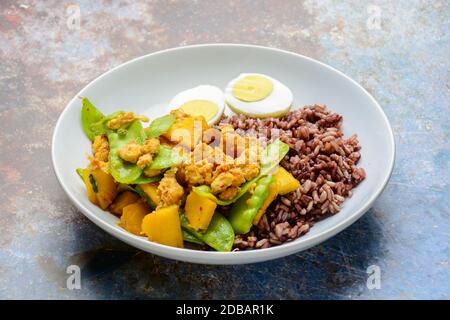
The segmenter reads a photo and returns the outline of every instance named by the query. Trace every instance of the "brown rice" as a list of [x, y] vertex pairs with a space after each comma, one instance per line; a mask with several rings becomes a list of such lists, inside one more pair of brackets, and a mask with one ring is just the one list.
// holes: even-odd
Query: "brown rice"
[[281, 165], [294, 175], [301, 183], [301, 188], [284, 196], [280, 196], [273, 202], [259, 222], [247, 235], [237, 235], [235, 239], [234, 248], [245, 249], [265, 248], [291, 241], [308, 232], [315, 222], [329, 216], [339, 212], [342, 204], [346, 197], [351, 197], [353, 188], [359, 184], [366, 176], [364, 169], [356, 166], [360, 158], [360, 145], [355, 134], [345, 140], [341, 128], [343, 117], [328, 110], [326, 106], [317, 104], [293, 111], [281, 118], [269, 118], [261, 119], [238, 115], [222, 118], [220, 124], [231, 124], [240, 135], [255, 135], [267, 141], [272, 141], [278, 137], [290, 146], [290, 153], [282, 160]]

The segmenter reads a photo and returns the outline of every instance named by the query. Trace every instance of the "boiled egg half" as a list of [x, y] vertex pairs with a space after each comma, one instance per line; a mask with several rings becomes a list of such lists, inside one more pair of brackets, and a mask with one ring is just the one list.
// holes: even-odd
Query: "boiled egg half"
[[254, 117], [278, 117], [287, 113], [292, 105], [293, 99], [293, 94], [289, 88], [277, 80], [264, 74], [250, 73], [243, 73], [229, 83], [226, 88], [225, 93], [225, 100], [229, 107], [236, 113]]
[[225, 105], [225, 99], [222, 90], [214, 86], [208, 85], [201, 85], [196, 87], [180, 92], [171, 100], [169, 105], [171, 109], [177, 109], [179, 108], [186, 113], [192, 116], [204, 116], [205, 119], [210, 125], [218, 122], [224, 111]]

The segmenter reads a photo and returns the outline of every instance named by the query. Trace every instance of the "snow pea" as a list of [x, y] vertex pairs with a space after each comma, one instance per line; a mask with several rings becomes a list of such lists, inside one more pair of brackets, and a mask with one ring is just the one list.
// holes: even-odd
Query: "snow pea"
[[188, 221], [184, 214], [180, 214], [180, 219], [182, 228], [190, 233], [214, 249], [218, 251], [223, 251], [227, 252], [231, 251], [234, 241], [234, 232], [232, 226], [224, 216], [217, 212], [216, 212], [211, 220], [210, 224], [208, 228], [204, 233], [196, 231], [189, 227]]
[[129, 142], [134, 141], [139, 144], [143, 145], [146, 139], [146, 135], [140, 121], [138, 120], [134, 120], [123, 135], [110, 129], [107, 134], [110, 146], [109, 163], [110, 172], [116, 181], [120, 183], [125, 183], [129, 184], [132, 183], [140, 177], [142, 173], [142, 169], [135, 164], [129, 163], [123, 160], [119, 155], [119, 150]]
[[[112, 130], [107, 127], [107, 124], [109, 120], [111, 120], [124, 112], [122, 111], [117, 111], [102, 118], [98, 121], [94, 123], [92, 123], [90, 127], [91, 131], [94, 135], [94, 136], [103, 134], [107, 134], [112, 131]], [[126, 131], [122, 131], [122, 133], [126, 133]], [[129, 124], [124, 125], [127, 126], [131, 124]]]
[[161, 145], [157, 154], [150, 165], [147, 167], [150, 169], [159, 170], [168, 168], [179, 165], [183, 160], [183, 157], [175, 150], [164, 145]]
[[264, 201], [267, 197], [269, 193], [269, 186], [273, 179], [273, 175], [269, 175], [263, 177], [257, 181], [253, 193], [248, 192], [242, 197], [232, 206], [230, 214], [228, 217], [229, 221], [232, 226], [235, 233], [238, 234], [245, 234], [249, 232], [252, 226], [255, 217], [259, 209], [262, 205]]
[[260, 177], [264, 175], [270, 174], [277, 166], [286, 155], [289, 151], [289, 146], [285, 143], [278, 139], [273, 142], [267, 146], [267, 147], [263, 152], [261, 156], [261, 169], [259, 175]]
[[83, 170], [85, 169], [81, 168], [77, 168], [76, 171], [80, 178], [84, 181], [83, 178], [84, 180], [83, 175]]
[[205, 243], [203, 241], [199, 239], [189, 232], [183, 229], [182, 231], [183, 239], [184, 241], [201, 245]]
[[278, 139], [267, 146], [267, 148], [262, 152], [261, 157], [261, 167], [258, 176], [242, 185], [237, 195], [233, 199], [225, 201], [219, 199], [211, 192], [211, 188], [206, 185], [199, 186], [193, 188], [193, 191], [200, 195], [208, 198], [214, 201], [219, 205], [226, 206], [236, 202], [240, 198], [246, 193], [251, 186], [263, 176], [270, 174], [273, 170], [279, 163], [289, 151], [289, 146]]
[[162, 174], [157, 176], [149, 177], [148, 177], [143, 174], [140, 177], [135, 180], [134, 180], [132, 184], [138, 184], [136, 185], [150, 183], [160, 181], [163, 177], [163, 175]]
[[105, 116], [91, 103], [89, 99], [85, 98], [82, 98], [82, 105], [81, 116], [82, 126], [83, 130], [88, 138], [92, 141], [96, 135], [94, 131], [92, 129], [92, 125], [102, 120]]
[[176, 120], [176, 117], [170, 114], [155, 119], [152, 121], [148, 128], [147, 134], [148, 138], [155, 138], [167, 132]]

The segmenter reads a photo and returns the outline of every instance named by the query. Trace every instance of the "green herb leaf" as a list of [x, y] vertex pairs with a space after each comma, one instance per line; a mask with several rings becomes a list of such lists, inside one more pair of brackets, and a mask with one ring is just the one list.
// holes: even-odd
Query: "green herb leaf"
[[92, 174], [89, 174], [89, 181], [93, 189], [94, 193], [98, 193], [98, 188], [95, 180]]

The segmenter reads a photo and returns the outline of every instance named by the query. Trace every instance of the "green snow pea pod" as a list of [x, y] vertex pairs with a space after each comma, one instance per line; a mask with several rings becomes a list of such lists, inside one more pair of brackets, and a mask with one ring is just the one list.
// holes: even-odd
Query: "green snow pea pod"
[[163, 175], [162, 174], [157, 176], [149, 177], [148, 177], [143, 174], [140, 174], [142, 175], [131, 183], [133, 184], [137, 184], [137, 185], [141, 184], [145, 184], [160, 181], [163, 177]]
[[[147, 168], [154, 170], [159, 170], [168, 168], [173, 167], [178, 165], [182, 162], [184, 158], [175, 151], [167, 146], [161, 145], [159, 150], [152, 162]], [[159, 181], [162, 179], [163, 175], [160, 175], [152, 177], [147, 177], [142, 173], [140, 177], [129, 183], [136, 184], [142, 184]]]
[[83, 174], [83, 170], [85, 169], [81, 168], [77, 168], [76, 171], [80, 178], [84, 181]]
[[289, 151], [289, 146], [281, 141], [282, 140], [277, 139], [277, 140], [268, 145], [266, 149], [263, 152], [261, 156], [261, 169], [259, 174], [259, 178], [264, 175], [271, 174], [273, 169], [277, 166]]
[[142, 145], [146, 141], [146, 136], [141, 123], [139, 120], [134, 120], [128, 128], [125, 134], [121, 134], [117, 132], [109, 130], [107, 133], [110, 147], [109, 160], [110, 171], [115, 180], [120, 183], [131, 184], [140, 177], [142, 173], [142, 169], [135, 164], [129, 163], [120, 158], [119, 153], [120, 149], [127, 144], [132, 141]]
[[180, 219], [182, 228], [190, 233], [214, 249], [218, 251], [222, 251], [227, 252], [231, 251], [234, 241], [234, 232], [232, 227], [228, 221], [224, 216], [217, 212], [216, 212], [211, 220], [210, 224], [207, 230], [203, 233], [196, 231], [189, 227], [188, 221], [184, 214], [180, 214]]
[[148, 138], [155, 138], [167, 132], [171, 127], [176, 120], [175, 116], [174, 116], [170, 114], [155, 119], [151, 122], [148, 128], [147, 134]]
[[196, 237], [192, 234], [184, 229], [182, 229], [182, 232], [183, 240], [187, 242], [198, 244], [202, 245], [204, 242]]
[[269, 186], [272, 181], [273, 177], [271, 174], [262, 178], [256, 182], [256, 186], [253, 193], [248, 192], [235, 203], [231, 209], [228, 219], [234, 230], [236, 234], [245, 234], [249, 232], [252, 226], [253, 221], [259, 209], [262, 205], [264, 201], [267, 197], [269, 192]]
[[[94, 136], [103, 134], [107, 134], [112, 130], [107, 127], [107, 123], [114, 118], [124, 112], [122, 111], [118, 111], [104, 117], [98, 121], [94, 123], [92, 123], [90, 127], [91, 131], [94, 135]], [[124, 127], [126, 127], [130, 125], [131, 124], [125, 124]], [[124, 135], [127, 131], [123, 131]]]
[[158, 170], [168, 168], [179, 165], [183, 160], [183, 157], [176, 151], [164, 145], [161, 145], [157, 154], [150, 165], [147, 167], [150, 169]]
[[105, 116], [86, 98], [82, 98], [82, 104], [81, 115], [82, 127], [84, 132], [88, 138], [92, 141], [97, 134], [92, 130], [92, 125], [102, 120]]
[[263, 176], [270, 174], [272, 171], [279, 163], [289, 151], [289, 146], [278, 139], [267, 146], [267, 148], [262, 152], [261, 157], [261, 167], [258, 176], [242, 185], [237, 195], [233, 199], [225, 201], [218, 199], [215, 195], [211, 193], [211, 188], [206, 185], [199, 186], [193, 188], [193, 191], [200, 195], [208, 198], [220, 205], [225, 206], [229, 205], [235, 202], [245, 194], [251, 186]]

